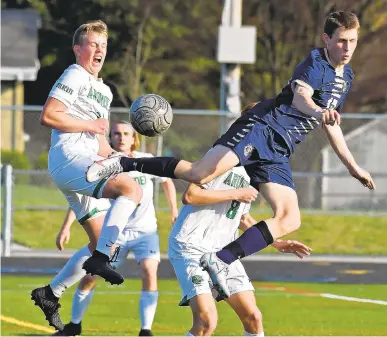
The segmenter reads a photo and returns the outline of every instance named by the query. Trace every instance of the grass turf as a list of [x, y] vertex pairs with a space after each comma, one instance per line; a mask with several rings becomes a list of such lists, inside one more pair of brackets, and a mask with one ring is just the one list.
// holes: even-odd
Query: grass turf
[[[366, 335], [370, 336], [387, 335], [387, 306], [323, 298], [313, 295], [320, 292], [348, 296], [387, 301], [387, 285], [349, 285], [327, 284], [285, 283], [255, 283], [257, 303], [263, 314], [265, 331], [265, 335], [313, 335], [317, 336], [338, 335], [347, 336]], [[131, 279], [118, 287], [113, 287], [101, 282], [98, 286], [93, 300], [83, 321], [84, 335], [137, 335], [140, 325], [137, 305], [139, 297], [140, 281]], [[34, 328], [20, 326], [24, 322], [47, 327], [47, 323], [39, 309], [32, 304], [29, 293], [33, 288], [46, 284], [51, 277], [19, 276], [2, 276], [2, 316], [1, 335], [48, 335], [49, 333]], [[185, 335], [192, 323], [190, 309], [176, 306], [180, 298], [180, 289], [176, 280], [159, 280], [159, 302], [153, 327], [154, 335]], [[214, 335], [242, 335], [243, 329], [237, 317], [225, 302], [217, 303], [219, 315], [218, 326]], [[61, 315], [65, 322], [69, 321], [73, 289], [64, 294], [61, 299], [62, 306]], [[7, 323], [4, 319], [15, 318], [16, 324]]]
[[[311, 246], [315, 253], [336, 254], [386, 254], [385, 241], [385, 231], [387, 227], [387, 217], [327, 215], [302, 214], [302, 227], [296, 232], [286, 238], [299, 240]], [[42, 187], [34, 185], [15, 184], [13, 196], [15, 208], [14, 217], [13, 238], [15, 242], [34, 248], [55, 248], [55, 239], [64, 217], [65, 211], [23, 210], [16, 207], [35, 206], [61, 206], [66, 207], [66, 202], [61, 192], [55, 188]], [[168, 212], [157, 212], [161, 247], [164, 253], [167, 248], [167, 239], [172, 225]], [[86, 234], [78, 223], [74, 223], [69, 248], [78, 248], [84, 245], [87, 240]], [[251, 213], [258, 220], [271, 217], [271, 213], [257, 213], [265, 206], [261, 203], [253, 207]], [[168, 208], [164, 195], [160, 192], [159, 204], [161, 208]], [[268, 249], [264, 252], [274, 252], [274, 249]]]

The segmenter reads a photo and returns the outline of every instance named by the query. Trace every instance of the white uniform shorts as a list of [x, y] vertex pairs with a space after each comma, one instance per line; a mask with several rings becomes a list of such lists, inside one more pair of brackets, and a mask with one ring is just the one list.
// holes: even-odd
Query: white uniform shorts
[[[189, 300], [195, 296], [202, 294], [213, 294], [212, 289], [212, 285], [208, 273], [201, 268], [199, 262], [202, 255], [200, 254], [194, 255], [187, 257], [185, 256], [181, 258], [170, 258], [170, 261], [175, 271], [179, 283], [182, 290], [182, 299], [179, 305], [182, 306], [188, 306]], [[242, 264], [238, 259], [230, 265], [228, 269], [227, 280], [227, 285], [231, 295], [246, 291], [254, 291], [254, 287], [250, 281]]]
[[160, 263], [160, 255], [159, 236], [157, 232], [142, 232], [138, 231], [126, 230], [120, 234], [118, 239], [116, 242], [116, 248], [111, 257], [111, 263], [114, 268], [118, 268], [119, 265], [127, 258], [128, 254], [132, 251], [138, 264], [142, 260], [147, 258], [156, 260]]
[[[53, 155], [50, 159], [49, 165], [51, 177], [64, 195], [70, 207], [74, 212], [78, 221], [82, 224], [86, 220], [102, 215], [110, 208], [110, 201], [107, 199], [101, 199], [103, 189], [106, 183], [107, 179], [103, 179], [99, 181], [91, 183], [87, 182], [85, 178], [85, 174], [89, 166], [98, 160], [104, 158], [93, 153], [75, 156], [69, 159], [64, 156]], [[58, 160], [61, 164], [53, 169], [51, 167], [55, 165]]]

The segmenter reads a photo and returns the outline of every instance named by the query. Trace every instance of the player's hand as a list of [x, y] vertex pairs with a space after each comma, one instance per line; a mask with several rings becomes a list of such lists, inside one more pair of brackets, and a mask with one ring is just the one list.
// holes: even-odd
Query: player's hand
[[172, 225], [174, 224], [177, 218], [178, 214], [178, 210], [176, 209], [172, 211], [171, 212], [171, 221]]
[[339, 126], [341, 122], [341, 117], [339, 113], [335, 110], [331, 109], [325, 109], [322, 114], [322, 123], [326, 125], [331, 125], [333, 126], [336, 121]]
[[300, 242], [293, 240], [277, 240], [272, 244], [279, 252], [284, 253], [290, 253], [295, 255], [301, 259], [306, 256], [309, 256], [312, 250], [311, 248]]
[[376, 185], [373, 180], [370, 174], [371, 173], [369, 173], [358, 166], [352, 167], [354, 168], [349, 169], [349, 173], [355, 178], [360, 181], [363, 185], [364, 186], [371, 190], [374, 190], [376, 187]]
[[61, 230], [58, 234], [56, 240], [56, 245], [57, 247], [61, 252], [64, 248], [64, 244], [68, 244], [70, 239], [70, 229], [61, 229]]
[[254, 188], [248, 187], [250, 188], [244, 188], [236, 189], [235, 191], [235, 195], [234, 200], [240, 201], [241, 202], [250, 203], [256, 200], [256, 199], [258, 195], [258, 191]]
[[105, 135], [109, 130], [109, 121], [103, 118], [99, 118], [99, 119], [88, 121], [90, 129], [90, 132], [97, 134]]

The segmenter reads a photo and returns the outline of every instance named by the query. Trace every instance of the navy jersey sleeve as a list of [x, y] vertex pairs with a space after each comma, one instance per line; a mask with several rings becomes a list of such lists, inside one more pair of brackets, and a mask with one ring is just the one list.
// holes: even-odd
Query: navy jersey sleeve
[[314, 57], [313, 52], [302, 62], [298, 65], [293, 75], [291, 82], [293, 92], [297, 83], [298, 84], [308, 89], [312, 96], [314, 91], [321, 87], [323, 80], [324, 69], [321, 63], [319, 57]]

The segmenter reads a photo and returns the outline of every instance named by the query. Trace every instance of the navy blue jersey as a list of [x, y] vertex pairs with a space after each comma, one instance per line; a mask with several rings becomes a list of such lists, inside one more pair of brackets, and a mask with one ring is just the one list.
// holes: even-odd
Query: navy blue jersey
[[335, 68], [330, 64], [325, 49], [313, 49], [304, 61], [297, 66], [291, 79], [276, 99], [276, 107], [269, 112], [254, 108], [250, 111], [254, 113], [260, 118], [263, 123], [267, 124], [285, 140], [291, 152], [293, 152], [297, 144], [305, 140], [306, 135], [319, 125], [319, 121], [315, 118], [304, 114], [292, 106], [293, 96], [293, 90], [298, 83], [308, 89], [312, 94], [312, 98], [315, 104], [323, 108], [335, 109], [340, 112], [349, 89], [350, 89], [354, 75], [349, 65], [345, 65], [342, 69]]

